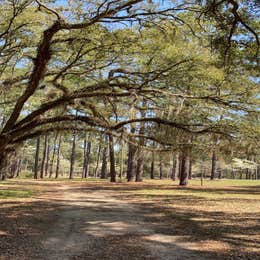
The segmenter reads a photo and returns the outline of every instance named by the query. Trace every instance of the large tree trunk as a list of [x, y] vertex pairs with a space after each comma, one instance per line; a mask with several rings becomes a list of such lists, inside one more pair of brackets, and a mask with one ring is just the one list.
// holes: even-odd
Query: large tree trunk
[[188, 151], [183, 151], [181, 158], [180, 176], [180, 180], [179, 185], [184, 186], [186, 186], [188, 184], [189, 168], [189, 162], [190, 160]]
[[97, 157], [96, 166], [94, 172], [94, 177], [97, 178], [98, 176], [98, 170], [100, 158], [101, 149], [101, 145], [99, 142], [97, 153]]
[[114, 149], [114, 145], [113, 136], [111, 135], [109, 135], [109, 147], [110, 163], [110, 181], [112, 182], [116, 182], [116, 177], [115, 162]]
[[35, 160], [34, 167], [34, 179], [38, 179], [38, 164], [39, 160], [40, 146], [40, 135], [37, 139], [36, 146]]
[[70, 168], [69, 179], [73, 179], [74, 177], [74, 172], [75, 158], [76, 154], [75, 156], [76, 148], [76, 133], [73, 133], [72, 149], [71, 152], [70, 164]]
[[62, 140], [62, 136], [60, 133], [59, 138], [58, 144], [57, 155], [57, 160], [56, 165], [55, 178], [57, 179], [59, 177], [60, 163], [61, 146]]
[[0, 180], [5, 180], [7, 178], [8, 164], [8, 155], [6, 151], [1, 151], [0, 158]]
[[41, 165], [40, 176], [41, 180], [44, 176], [44, 172], [46, 163], [47, 155], [48, 138], [48, 137], [47, 133], [44, 138], [44, 145], [43, 156]]
[[50, 169], [49, 178], [51, 178], [53, 173], [54, 161], [56, 153], [57, 147], [57, 140], [59, 133], [57, 132], [54, 139], [53, 147], [53, 151], [51, 160], [50, 165]]
[[179, 174], [180, 165], [179, 158], [179, 153], [176, 153], [173, 159], [173, 163], [172, 174], [172, 180], [174, 181], [178, 178]]
[[108, 151], [107, 146], [103, 148], [103, 156], [102, 160], [101, 175], [101, 179], [106, 179], [107, 177], [107, 165]]
[[150, 176], [151, 179], [154, 179], [154, 171], [155, 159], [154, 152], [152, 152], [152, 159], [151, 163]]

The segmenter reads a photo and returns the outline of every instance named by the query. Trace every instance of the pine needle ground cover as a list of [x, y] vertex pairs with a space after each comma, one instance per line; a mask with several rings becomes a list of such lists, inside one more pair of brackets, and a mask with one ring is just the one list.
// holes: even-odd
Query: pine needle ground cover
[[[97, 180], [71, 181], [64, 180], [54, 181], [43, 180], [39, 181], [30, 181], [26, 179], [21, 179], [1, 183], [0, 188], [0, 229], [1, 259], [29, 259], [33, 256], [43, 260], [45, 253], [50, 259], [58, 254], [64, 256], [79, 254], [86, 259], [100, 259], [105, 256], [109, 259], [128, 259], [123, 257], [138, 257], [135, 259], [158, 259], [163, 256], [167, 259], [176, 259], [170, 257], [184, 257], [189, 259], [258, 259], [260, 251], [259, 225], [260, 221], [260, 181], [243, 181], [235, 180], [205, 181], [201, 188], [199, 180], [192, 180], [189, 187], [181, 188], [172, 181], [166, 180], [143, 181], [142, 183], [111, 183]], [[121, 250], [113, 250], [114, 246]], [[76, 242], [77, 246], [73, 247]]]

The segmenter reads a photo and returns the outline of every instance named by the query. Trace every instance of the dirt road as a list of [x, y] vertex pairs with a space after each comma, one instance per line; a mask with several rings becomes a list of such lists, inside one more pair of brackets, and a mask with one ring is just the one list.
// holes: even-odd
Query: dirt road
[[[185, 237], [176, 236], [169, 223], [161, 221], [160, 214], [150, 208], [129, 201], [122, 190], [99, 186], [98, 188], [84, 184], [71, 184], [50, 182], [45, 184], [47, 188], [41, 195], [29, 202], [14, 203], [8, 202], [1, 213], [1, 218], [8, 216], [0, 225], [0, 237], [5, 239], [0, 241], [0, 259], [16, 260], [29, 259], [46, 260], [89, 259], [96, 260], [100, 259], [123, 260], [155, 259], [162, 260], [189, 260], [218, 259], [194, 249], [194, 244]], [[4, 209], [9, 210], [7, 214]]]

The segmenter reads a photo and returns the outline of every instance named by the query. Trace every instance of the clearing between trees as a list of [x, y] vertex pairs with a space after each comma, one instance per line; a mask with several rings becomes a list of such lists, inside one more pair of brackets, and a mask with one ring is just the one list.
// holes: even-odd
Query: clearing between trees
[[260, 212], [260, 181], [233, 181], [229, 180], [213, 181], [206, 181], [205, 186], [199, 187], [199, 181], [192, 180], [190, 187], [181, 188], [167, 180], [155, 181], [145, 181], [141, 183], [110, 183], [106, 181], [50, 181], [44, 180], [40, 181], [24, 180], [19, 179], [0, 183], [0, 259], [112, 259], [170, 259], [257, 259], [260, 255], [260, 238], [259, 234]]

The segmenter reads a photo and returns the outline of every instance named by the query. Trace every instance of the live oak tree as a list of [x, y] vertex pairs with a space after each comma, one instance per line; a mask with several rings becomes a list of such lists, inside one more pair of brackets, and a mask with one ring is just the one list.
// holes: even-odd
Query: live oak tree
[[[49, 133], [69, 130], [78, 131], [86, 131], [86, 125], [97, 131], [107, 131], [115, 136], [119, 133], [126, 139], [129, 135], [129, 128], [122, 129], [126, 125], [144, 122], [150, 139], [154, 139], [163, 144], [164, 140], [153, 129], [157, 125], [180, 131], [180, 136], [185, 136], [187, 132], [191, 134], [211, 133], [228, 135], [240, 132], [233, 120], [228, 119], [229, 110], [237, 111], [241, 109], [249, 112], [254, 110], [256, 84], [249, 78], [256, 75], [256, 59], [259, 42], [256, 30], [260, 24], [251, 19], [254, 14], [244, 0], [242, 9], [238, 2], [233, 0], [219, 1], [196, 1], [189, 3], [178, 1], [167, 2], [134, 0], [118, 1], [64, 1], [64, 5], [60, 6], [54, 1], [8, 1], [2, 0], [0, 8], [5, 17], [0, 24], [0, 58], [1, 123], [0, 144], [0, 174], [4, 179], [10, 156], [23, 141]], [[147, 112], [153, 115], [145, 118], [132, 118], [115, 109], [122, 104], [131, 105], [138, 103], [140, 96], [148, 101]], [[215, 109], [224, 109], [224, 119], [216, 120]], [[106, 112], [105, 104], [109, 104], [114, 116]], [[187, 102], [186, 109], [182, 109], [182, 102]], [[81, 111], [78, 115], [74, 114], [75, 109]], [[215, 52], [212, 59], [210, 49]], [[193, 117], [187, 116], [191, 110]], [[175, 116], [180, 109], [179, 116]]]

